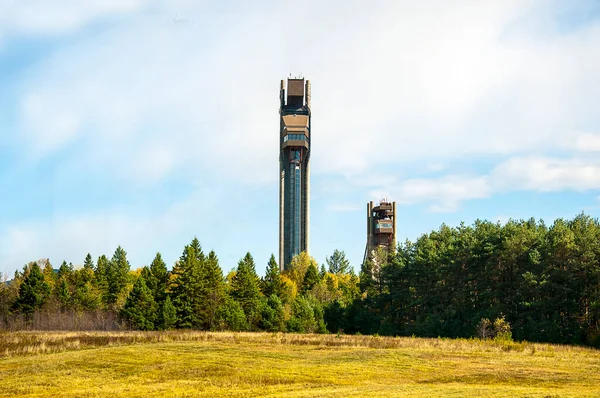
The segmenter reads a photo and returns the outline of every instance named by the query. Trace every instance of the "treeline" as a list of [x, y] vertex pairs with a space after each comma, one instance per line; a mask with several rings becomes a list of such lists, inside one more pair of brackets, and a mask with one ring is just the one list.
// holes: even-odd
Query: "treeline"
[[111, 259], [101, 255], [94, 264], [90, 254], [78, 271], [64, 261], [56, 274], [48, 261], [41, 267], [36, 263], [29, 264], [8, 284], [0, 284], [0, 328], [132, 328], [145, 330], [187, 328], [206, 330], [320, 332], [457, 337], [474, 337], [486, 322], [509, 326], [513, 337], [518, 340], [600, 345], [600, 225], [597, 219], [582, 214], [571, 220], [557, 220], [550, 226], [535, 220], [510, 221], [504, 224], [481, 221], [453, 228], [443, 225], [438, 230], [398, 245], [395, 253], [379, 250], [361, 268], [356, 276], [343, 252], [335, 251], [320, 268], [314, 259], [302, 252], [282, 274], [272, 255], [262, 279], [257, 275], [255, 262], [249, 253], [240, 260], [236, 269], [224, 277], [215, 252], [204, 253], [197, 238], [185, 247], [181, 256], [169, 272], [159, 253], [149, 266], [132, 272], [124, 250], [118, 247]]
[[514, 339], [558, 343], [600, 345], [600, 225], [597, 219], [582, 214], [571, 220], [557, 219], [550, 228], [542, 220], [510, 221], [505, 224], [477, 221], [471, 226], [461, 225], [455, 228], [442, 225], [438, 230], [422, 236], [415, 241], [400, 244], [395, 255], [380, 253], [374, 259], [363, 266], [360, 281], [361, 296], [348, 307], [338, 306], [333, 317], [325, 319], [331, 329], [341, 328], [348, 332], [375, 333], [391, 335], [466, 337], [475, 335], [478, 323], [483, 319], [506, 319], [512, 327]]
[[112, 257], [100, 256], [95, 263], [88, 253], [81, 270], [64, 261], [56, 273], [49, 261], [30, 263], [7, 284], [0, 284], [0, 329], [118, 329], [165, 330], [177, 328], [190, 328], [203, 330], [327, 332], [324, 316], [324, 307], [334, 299], [348, 306], [358, 295], [358, 277], [353, 274], [343, 252], [336, 251], [328, 260], [329, 271], [323, 266], [319, 272], [316, 261], [304, 253], [295, 257], [287, 271], [281, 274], [273, 255], [268, 263], [265, 276], [261, 278], [257, 275], [255, 261], [249, 253], [240, 260], [236, 269], [225, 277], [214, 252], [204, 253], [198, 241], [195, 237], [169, 272], [159, 252], [149, 266], [132, 271], [125, 251], [119, 246]]

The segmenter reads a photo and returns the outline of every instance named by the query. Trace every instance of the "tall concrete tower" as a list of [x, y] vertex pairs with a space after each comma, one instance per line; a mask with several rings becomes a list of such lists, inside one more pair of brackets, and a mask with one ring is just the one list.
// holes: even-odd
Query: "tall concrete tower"
[[377, 207], [372, 201], [367, 204], [367, 242], [363, 262], [367, 262], [367, 259], [371, 259], [378, 247], [381, 247], [394, 252], [396, 248], [396, 202], [389, 202], [383, 198]]
[[279, 265], [281, 270], [286, 269], [294, 256], [301, 252], [309, 250], [310, 174], [309, 166], [311, 135], [311, 111], [310, 80], [288, 78], [281, 81], [280, 92], [280, 154], [279, 158], [280, 168], [279, 247]]

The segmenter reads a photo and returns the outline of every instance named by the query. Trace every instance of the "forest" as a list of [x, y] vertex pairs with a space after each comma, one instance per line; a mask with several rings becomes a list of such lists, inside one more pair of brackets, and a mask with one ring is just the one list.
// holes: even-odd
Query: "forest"
[[478, 220], [474, 225], [443, 226], [412, 241], [400, 242], [393, 251], [379, 250], [355, 272], [343, 252], [336, 249], [322, 266], [305, 253], [298, 254], [282, 274], [273, 255], [268, 262], [264, 277], [258, 277], [255, 260], [249, 252], [240, 260], [236, 269], [224, 275], [215, 252], [205, 253], [196, 237], [184, 248], [178, 261], [169, 269], [158, 252], [150, 264], [139, 269], [132, 269], [124, 249], [118, 246], [111, 258], [102, 255], [95, 260], [88, 254], [80, 268], [63, 261], [57, 272], [48, 260], [29, 263], [10, 280], [0, 284], [0, 330], [109, 330], [124, 329], [161, 330], [178, 329], [363, 334], [436, 337], [486, 337], [487, 330], [499, 322], [508, 327], [509, 338], [529, 341], [600, 346], [600, 225], [597, 219], [582, 213], [571, 220], [558, 219], [550, 226], [539, 220], [511, 220], [504, 224]]

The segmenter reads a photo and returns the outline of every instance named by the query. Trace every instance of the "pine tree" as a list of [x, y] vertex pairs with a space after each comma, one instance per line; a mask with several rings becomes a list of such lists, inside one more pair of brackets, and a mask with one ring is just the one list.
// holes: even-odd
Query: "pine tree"
[[97, 261], [96, 268], [94, 274], [96, 286], [97, 286], [100, 293], [101, 301], [106, 308], [109, 304], [109, 292], [108, 281], [109, 265], [109, 261], [105, 255], [101, 255]]
[[319, 281], [319, 274], [314, 264], [311, 264], [306, 271], [302, 285], [304, 295], [305, 294], [307, 294]]
[[90, 253], [88, 253], [84, 261], [83, 267], [84, 269], [93, 271], [94, 269], [94, 264]]
[[70, 292], [69, 285], [65, 276], [59, 278], [55, 286], [54, 292], [54, 296], [58, 302], [60, 307], [61, 311], [66, 311], [70, 306], [72, 297]]
[[108, 293], [108, 305], [116, 305], [126, 292], [127, 286], [130, 281], [129, 271], [130, 273], [130, 265], [126, 257], [127, 253], [119, 245], [109, 263], [107, 275]]
[[121, 312], [122, 317], [128, 321], [134, 328], [142, 330], [153, 330], [155, 327], [155, 322], [157, 318], [157, 307], [153, 297], [145, 282], [144, 277], [140, 275], [133, 287], [133, 288], [126, 300], [124, 307]]
[[165, 264], [160, 253], [157, 253], [149, 268], [145, 266], [142, 271], [147, 286], [151, 292], [157, 305], [159, 314], [156, 324], [156, 328], [163, 329], [163, 308], [167, 294], [169, 274]]
[[326, 258], [327, 263], [329, 268], [329, 272], [335, 274], [346, 274], [351, 272], [350, 264], [346, 257], [344, 251], [340, 251], [336, 249], [331, 256]]
[[[91, 281], [86, 281], [81, 278], [76, 287], [72, 299], [73, 303], [77, 309], [82, 310], [94, 310], [98, 309], [101, 305], [101, 299], [100, 294], [98, 290]], [[82, 269], [81, 272], [85, 272], [88, 270]]]
[[63, 261], [59, 269], [58, 274], [58, 279], [64, 278], [68, 278], [67, 279], [71, 278], [74, 271], [74, 268], [71, 263], [67, 264], [66, 261]]
[[231, 293], [233, 298], [240, 304], [243, 309], [251, 328], [255, 328], [258, 324], [260, 316], [259, 310], [260, 304], [260, 298], [259, 279], [256, 273], [255, 268], [254, 261], [249, 252], [238, 264], [236, 274], [232, 281], [232, 289]]
[[281, 280], [280, 269], [277, 263], [273, 254], [272, 254], [268, 263], [266, 273], [264, 278], [262, 281], [262, 293], [266, 296], [264, 297], [269, 297], [273, 294], [281, 298], [282, 294], [283, 284]]
[[282, 331], [284, 330], [284, 319], [285, 317], [283, 305], [279, 297], [273, 294], [267, 300], [263, 300], [261, 307], [261, 318], [259, 326], [263, 330], [275, 332]]
[[167, 296], [167, 291], [169, 279], [169, 273], [160, 253], [157, 253], [155, 257], [150, 265], [149, 269], [152, 280], [152, 284], [147, 280], [148, 287], [152, 290], [154, 297], [155, 301], [160, 305], [164, 302]]
[[[174, 267], [173, 272], [174, 279], [171, 283], [170, 290], [172, 291], [173, 303], [177, 311], [178, 327], [185, 328], [199, 328], [201, 323], [197, 313], [203, 304], [200, 300], [202, 287], [201, 281], [202, 265], [199, 259], [205, 257], [197, 255], [199, 248], [199, 244], [186, 245], [180, 259]], [[195, 238], [192, 244], [197, 240]]]
[[83, 286], [93, 281], [94, 277], [94, 264], [91, 255], [88, 253], [84, 261], [83, 268], [75, 272], [75, 282], [76, 290]]
[[190, 244], [190, 246], [195, 254], [195, 258], [200, 262], [203, 262], [205, 259], [204, 252], [203, 254], [202, 248], [199, 241], [196, 237], [194, 237]]
[[203, 264], [201, 271], [201, 279], [200, 300], [203, 304], [199, 309], [198, 317], [202, 328], [210, 330], [216, 328], [216, 314], [218, 309], [224, 301], [226, 295], [223, 274], [218, 262], [218, 259], [214, 251], [211, 251]]
[[176, 326], [177, 322], [177, 313], [175, 308], [169, 296], [167, 296], [162, 306], [161, 323], [160, 327], [164, 330], [170, 330]]
[[226, 297], [225, 301], [219, 308], [216, 315], [216, 324], [218, 330], [245, 331], [249, 328], [244, 311], [239, 303], [230, 297]]
[[314, 311], [308, 299], [303, 296], [298, 296], [292, 304], [292, 316], [288, 322], [288, 330], [291, 332], [310, 333], [314, 332], [317, 326], [317, 322], [315, 322]]
[[44, 278], [43, 274], [38, 264], [34, 262], [29, 266], [28, 271], [19, 288], [19, 294], [13, 306], [17, 310], [26, 315], [30, 316], [45, 303], [50, 293], [50, 289]]

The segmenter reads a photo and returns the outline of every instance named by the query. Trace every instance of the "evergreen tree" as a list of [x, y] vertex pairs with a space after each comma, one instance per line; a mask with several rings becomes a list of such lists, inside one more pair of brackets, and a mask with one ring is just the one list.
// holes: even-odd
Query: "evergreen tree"
[[107, 274], [107, 283], [108, 287], [107, 304], [115, 306], [119, 306], [119, 301], [123, 299], [126, 292], [128, 283], [130, 283], [130, 278], [129, 274], [130, 270], [130, 265], [127, 259], [125, 250], [120, 246], [118, 246], [113, 256], [108, 265]]
[[201, 279], [200, 300], [203, 304], [199, 309], [198, 317], [202, 328], [210, 330], [216, 328], [216, 316], [218, 308], [222, 305], [226, 297], [224, 280], [222, 271], [219, 265], [218, 259], [214, 251], [211, 251], [205, 261], [201, 270]]
[[90, 253], [88, 253], [84, 261], [83, 268], [87, 270], [93, 271], [94, 269], [94, 264]]
[[261, 318], [259, 326], [262, 330], [274, 332], [283, 331], [285, 330], [285, 315], [283, 305], [280, 298], [277, 295], [273, 294], [266, 299], [261, 301]]
[[83, 268], [77, 271], [75, 271], [74, 276], [76, 288], [78, 288], [94, 281], [94, 264], [91, 255], [88, 253], [84, 261]]
[[[191, 244], [186, 246], [179, 260], [173, 268], [173, 279], [171, 283], [170, 289], [172, 293], [173, 303], [177, 311], [178, 327], [185, 328], [201, 328], [201, 321], [198, 315], [203, 305], [201, 300], [202, 282], [202, 269], [203, 265], [200, 259], [204, 259], [200, 246], [195, 237]], [[197, 251], [200, 251], [200, 256]]]
[[346, 257], [345, 253], [336, 249], [331, 256], [326, 258], [326, 261], [328, 265], [328, 269], [330, 273], [337, 274], [346, 274], [351, 272], [350, 264]]
[[305, 274], [304, 279], [302, 285], [303, 290], [303, 294], [307, 294], [319, 281], [319, 275], [317, 269], [314, 264], [310, 264]]
[[170, 330], [176, 326], [177, 322], [177, 314], [176, 309], [173, 304], [169, 296], [167, 296], [162, 306], [161, 323], [160, 327], [164, 330]]
[[144, 277], [140, 275], [133, 287], [133, 288], [126, 300], [124, 307], [121, 311], [122, 317], [128, 321], [134, 328], [142, 330], [152, 330], [155, 328], [155, 324], [157, 317], [157, 306], [152, 295], [145, 282]]
[[262, 282], [262, 292], [266, 298], [272, 296], [270, 295], [275, 295], [281, 298], [282, 294], [283, 286], [280, 273], [280, 269], [277, 263], [273, 254], [272, 254], [268, 263], [265, 276]]
[[38, 264], [34, 262], [29, 267], [25, 277], [19, 287], [19, 294], [13, 306], [15, 310], [17, 310], [24, 314], [29, 316], [42, 307], [50, 293], [49, 287], [45, 280], [42, 272]]
[[160, 253], [157, 253], [149, 268], [149, 275], [147, 281], [148, 287], [152, 290], [154, 298], [158, 305], [162, 305], [166, 299], [169, 280], [169, 273]]
[[241, 305], [248, 320], [249, 325], [253, 329], [257, 327], [260, 316], [259, 310], [260, 304], [260, 298], [259, 279], [256, 273], [254, 261], [249, 252], [238, 264], [236, 274], [232, 281], [232, 289], [231, 293], [233, 298]]
[[311, 333], [315, 331], [317, 326], [314, 315], [314, 311], [308, 299], [303, 296], [298, 296], [292, 305], [292, 315], [288, 322], [288, 331], [292, 332], [307, 333]]
[[205, 260], [205, 256], [202, 250], [202, 248], [199, 241], [196, 236], [194, 237], [190, 244], [190, 246], [195, 254], [195, 258], [201, 263]]
[[105, 255], [101, 255], [97, 261], [96, 268], [94, 274], [96, 286], [97, 286], [100, 294], [102, 304], [106, 307], [110, 304], [109, 293], [108, 277], [109, 271], [109, 261]]
[[63, 276], [58, 279], [58, 281], [55, 286], [54, 292], [54, 296], [58, 303], [61, 311], [65, 311], [69, 308], [71, 304], [72, 294], [69, 288], [69, 284], [66, 277]]
[[226, 297], [225, 301], [219, 308], [216, 315], [216, 324], [218, 330], [245, 331], [249, 328], [244, 310], [239, 303], [230, 297]]
[[322, 264], [320, 269], [319, 274], [320, 279], [324, 278], [327, 272], [326, 267], [325, 269], [325, 265]]
[[[77, 284], [76, 284], [74, 293], [72, 299], [73, 304], [78, 310], [91, 311], [98, 309], [101, 305], [101, 298], [100, 294], [98, 290], [94, 284], [90, 281], [80, 278]], [[82, 269], [81, 272], [85, 272], [88, 270]]]
[[65, 278], [69, 279], [71, 278], [74, 271], [74, 267], [71, 263], [67, 264], [66, 261], [63, 261], [58, 271], [57, 275], [58, 279]]

